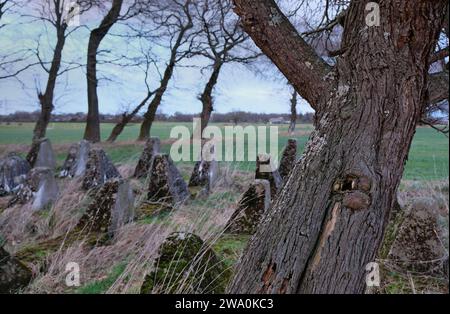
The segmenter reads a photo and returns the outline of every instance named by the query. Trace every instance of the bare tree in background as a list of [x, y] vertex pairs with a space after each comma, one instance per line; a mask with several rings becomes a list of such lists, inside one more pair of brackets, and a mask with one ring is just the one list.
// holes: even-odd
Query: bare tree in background
[[[196, 47], [196, 43], [195, 39], [199, 33], [194, 29], [193, 16], [193, 0], [187, 0], [180, 1], [172, 0], [166, 0], [155, 3], [150, 14], [151, 22], [155, 26], [157, 35], [153, 31], [151, 36], [156, 38], [158, 42], [169, 42], [170, 56], [160, 82], [159, 86], [156, 90], [154, 96], [147, 109], [140, 130], [138, 141], [143, 141], [149, 138], [152, 124], [161, 101], [171, 79], [176, 65], [185, 58], [193, 55]], [[159, 11], [154, 9], [160, 7]]]
[[[85, 130], [84, 139], [93, 142], [101, 142], [99, 110], [99, 104], [97, 92], [98, 79], [97, 78], [97, 56], [99, 52], [99, 48], [102, 41], [111, 29], [118, 21], [128, 19], [140, 13], [141, 7], [144, 4], [136, 0], [129, 3], [123, 0], [112, 0], [111, 6], [107, 13], [104, 17], [99, 26], [92, 30], [90, 34], [87, 55], [87, 69], [86, 74], [87, 82], [88, 110], [87, 121]], [[121, 15], [121, 10], [124, 8], [126, 12]]]
[[2, 19], [5, 13], [10, 9], [12, 5], [14, 5], [13, 1], [9, 0], [4, 0], [0, 1], [0, 29], [4, 27], [5, 25], [6, 24], [2, 24]]
[[[276, 65], [298, 92], [315, 110], [315, 127], [301, 160], [296, 163], [291, 175], [244, 252], [228, 290], [232, 293], [363, 293], [365, 288], [366, 265], [374, 261], [383, 236], [390, 211], [396, 201], [396, 195], [416, 127], [433, 96], [433, 90], [445, 90], [448, 99], [448, 86], [438, 86], [442, 82], [428, 74], [430, 60], [443, 27], [448, 5], [448, 0], [381, 1], [374, 7], [367, 6], [368, 1], [351, 0], [339, 19], [343, 25], [342, 38], [334, 65], [324, 62], [293, 25], [274, 0], [234, 0], [236, 13], [240, 15], [245, 30], [260, 48]], [[327, 15], [332, 12], [328, 7], [341, 1], [326, 1]]]
[[80, 1], [72, 6], [70, 1], [60, 0], [42, 0], [30, 3], [32, 13], [26, 16], [50, 25], [54, 28], [56, 38], [53, 50], [51, 61], [46, 61], [41, 58], [39, 43], [35, 53], [41, 68], [48, 74], [45, 91], [38, 91], [38, 97], [41, 108], [41, 112], [39, 118], [36, 123], [33, 134], [33, 141], [45, 137], [47, 128], [54, 106], [54, 93], [58, 76], [80, 66], [79, 64], [74, 65], [70, 64], [61, 70], [62, 57], [62, 53], [67, 37], [81, 26], [75, 25], [69, 29], [70, 20], [82, 14], [91, 8], [91, 1]]
[[98, 82], [97, 77], [97, 56], [99, 47], [102, 41], [110, 29], [118, 20], [123, 3], [123, 0], [113, 0], [110, 8], [98, 27], [92, 30], [90, 34], [87, 53], [87, 68], [86, 75], [87, 81], [88, 111], [84, 139], [93, 142], [98, 142], [101, 140], [100, 135], [100, 125], [99, 110], [97, 90], [97, 86]]
[[150, 67], [153, 66], [157, 67], [155, 59], [151, 54], [150, 51], [142, 52], [143, 57], [144, 55], [144, 62], [139, 62], [138, 66], [143, 70], [144, 74], [144, 80], [146, 88], [146, 95], [141, 101], [134, 109], [129, 112], [127, 111], [123, 112], [120, 119], [116, 124], [113, 129], [107, 141], [111, 143], [115, 142], [124, 129], [147, 103], [155, 93], [157, 91], [152, 91], [148, 82], [150, 74]]
[[249, 63], [257, 58], [261, 53], [254, 51], [250, 45], [244, 45], [248, 42], [249, 36], [241, 29], [239, 18], [232, 12], [232, 0], [205, 0], [196, 2], [197, 17], [202, 26], [203, 48], [200, 54], [212, 62], [208, 67], [212, 69], [210, 76], [199, 98], [202, 103], [201, 122], [201, 134], [207, 125], [214, 109], [213, 104], [213, 92], [218, 81], [220, 72], [224, 64], [233, 62], [240, 63]]
[[[24, 84], [19, 78], [19, 74], [39, 64], [39, 62], [33, 60], [34, 54], [32, 50], [25, 48], [18, 50], [16, 46], [15, 49], [11, 51], [3, 51], [0, 57], [0, 79], [8, 79], [12, 78], [17, 79], [23, 86]], [[2, 21], [5, 14], [18, 14], [16, 11], [27, 4], [27, 0], [4, 0], [0, 2], [0, 30], [8, 25]]]

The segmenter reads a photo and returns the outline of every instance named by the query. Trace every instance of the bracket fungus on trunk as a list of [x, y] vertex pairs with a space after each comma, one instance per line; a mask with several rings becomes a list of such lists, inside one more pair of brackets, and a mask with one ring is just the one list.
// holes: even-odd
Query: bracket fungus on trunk
[[355, 174], [351, 173], [353, 174], [348, 174], [337, 180], [336, 181], [333, 186], [333, 194], [342, 194], [342, 202], [343, 206], [352, 210], [356, 211], [365, 209], [369, 207], [371, 203], [371, 197], [370, 193], [371, 187], [371, 180], [366, 176], [359, 174]]

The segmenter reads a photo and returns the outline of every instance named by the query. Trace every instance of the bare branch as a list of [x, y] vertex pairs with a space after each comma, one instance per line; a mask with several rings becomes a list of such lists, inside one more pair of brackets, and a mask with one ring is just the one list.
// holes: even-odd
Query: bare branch
[[449, 75], [448, 70], [444, 70], [444, 71], [436, 73], [430, 74], [429, 77], [428, 89], [429, 91], [429, 100], [428, 104], [434, 104], [444, 100], [448, 100], [449, 94], [449, 88], [448, 90], [449, 82]]
[[241, 16], [243, 27], [259, 47], [274, 63], [293, 85], [297, 91], [304, 99], [308, 101], [313, 108], [317, 109], [320, 101], [327, 93], [330, 89], [330, 84], [326, 79], [332, 68], [323, 61], [305, 41], [282, 12], [273, 0], [263, 0], [259, 1], [245, 0], [235, 0], [235, 12]]

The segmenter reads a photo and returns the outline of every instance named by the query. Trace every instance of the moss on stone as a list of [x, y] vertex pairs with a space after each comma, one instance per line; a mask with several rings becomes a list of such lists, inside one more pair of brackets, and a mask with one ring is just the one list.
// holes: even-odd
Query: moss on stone
[[16, 292], [17, 290], [25, 288], [28, 285], [32, 278], [32, 271], [16, 258], [11, 256], [1, 245], [0, 247], [0, 294], [7, 294]]
[[161, 215], [165, 215], [173, 210], [173, 207], [169, 205], [171, 204], [154, 203], [146, 201], [144, 201], [138, 208], [136, 211], [136, 218], [139, 220], [156, 217]]
[[217, 257], [213, 250], [207, 247], [203, 241], [197, 236], [193, 234], [176, 232], [170, 235], [159, 248], [159, 257], [154, 263], [154, 268], [152, 272], [146, 276], [141, 289], [141, 294], [162, 293], [195, 293], [199, 294], [210, 293], [223, 293], [225, 290], [225, 283], [223, 279], [223, 275], [225, 271], [225, 265]]
[[405, 212], [401, 207], [398, 202], [395, 202], [393, 209], [392, 207], [390, 218], [385, 232], [383, 241], [380, 249], [378, 254], [381, 259], [386, 259], [398, 233], [400, 227], [404, 219]]
[[61, 249], [66, 249], [78, 241], [84, 241], [85, 245], [92, 247], [96, 245], [105, 245], [110, 239], [107, 233], [94, 232], [88, 233], [76, 228], [75, 229], [64, 235], [37, 243], [23, 248], [16, 254], [16, 258], [27, 265], [32, 264], [43, 264], [48, 256]]
[[228, 286], [233, 274], [233, 270], [235, 266], [243, 252], [248, 242], [251, 237], [250, 235], [237, 235], [225, 234], [214, 244], [213, 248], [219, 257], [223, 262], [226, 269], [221, 278], [225, 287]]

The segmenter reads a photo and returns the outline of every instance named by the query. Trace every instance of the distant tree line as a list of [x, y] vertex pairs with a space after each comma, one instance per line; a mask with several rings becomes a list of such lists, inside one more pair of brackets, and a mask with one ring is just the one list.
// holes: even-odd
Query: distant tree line
[[[290, 114], [266, 113], [257, 113], [241, 111], [235, 111], [227, 113], [213, 113], [211, 117], [211, 122], [222, 123], [268, 123], [272, 119], [280, 119], [289, 123], [291, 116]], [[0, 122], [6, 123], [19, 122], [35, 122], [40, 115], [40, 111], [27, 112], [25, 111], [17, 111], [7, 115], [0, 115]], [[155, 121], [178, 122], [192, 122], [194, 118], [199, 118], [200, 114], [189, 114], [177, 112], [173, 114], [156, 113]], [[69, 113], [53, 114], [50, 122], [73, 122], [86, 123], [87, 113], [77, 112], [79, 113]], [[99, 114], [101, 123], [116, 123], [122, 119], [122, 114]], [[297, 113], [297, 123], [312, 123], [314, 114], [312, 113]], [[142, 115], [136, 115], [131, 122], [136, 123], [141, 123], [144, 118]]]

